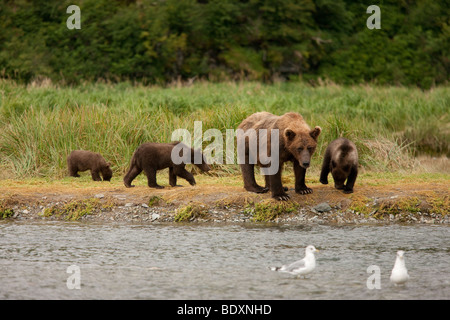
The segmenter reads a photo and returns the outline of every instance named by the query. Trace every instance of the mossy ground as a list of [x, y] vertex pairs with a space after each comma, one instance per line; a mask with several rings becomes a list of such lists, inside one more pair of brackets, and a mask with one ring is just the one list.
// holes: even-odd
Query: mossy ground
[[45, 209], [41, 212], [43, 217], [50, 217], [52, 216], [63, 217], [64, 220], [76, 221], [80, 219], [86, 215], [93, 214], [95, 208], [99, 207], [100, 203], [98, 199], [93, 198], [89, 198], [84, 200], [73, 200], [66, 204], [59, 205], [55, 205]]

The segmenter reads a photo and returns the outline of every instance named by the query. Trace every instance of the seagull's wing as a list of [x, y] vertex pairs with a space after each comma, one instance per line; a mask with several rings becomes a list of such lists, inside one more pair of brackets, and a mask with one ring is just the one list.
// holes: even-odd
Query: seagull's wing
[[292, 272], [292, 271], [300, 268], [304, 268], [305, 266], [305, 259], [304, 259], [297, 261], [290, 264], [282, 267], [282, 270], [288, 272]]

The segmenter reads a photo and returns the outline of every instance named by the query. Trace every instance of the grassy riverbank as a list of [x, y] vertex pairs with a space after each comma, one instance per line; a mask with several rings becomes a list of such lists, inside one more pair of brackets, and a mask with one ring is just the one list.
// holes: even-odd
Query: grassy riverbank
[[[166, 88], [135, 85], [129, 83], [109, 84], [102, 83], [86, 84], [74, 87], [61, 87], [45, 82], [25, 86], [1, 79], [0, 84], [1, 99], [0, 110], [0, 171], [3, 178], [27, 178], [32, 177], [63, 178], [66, 174], [66, 156], [72, 149], [85, 149], [99, 152], [112, 163], [115, 174], [123, 174], [128, 166], [131, 155], [137, 146], [146, 141], [169, 142], [173, 131], [178, 128], [186, 128], [193, 134], [194, 121], [202, 121], [203, 132], [211, 128], [219, 129], [225, 135], [225, 129], [235, 129], [240, 122], [251, 113], [264, 110], [277, 114], [293, 111], [301, 113], [311, 126], [320, 125], [323, 130], [313, 162], [320, 163], [327, 144], [336, 137], [344, 136], [354, 140], [359, 149], [361, 165], [368, 170], [383, 172], [414, 169], [416, 162], [412, 155], [423, 153], [434, 155], [449, 155], [450, 121], [448, 110], [450, 103], [450, 88], [440, 87], [427, 91], [411, 88], [363, 86], [345, 87], [331, 84], [315, 87], [299, 83], [278, 83], [271, 85], [250, 82], [236, 83], [195, 83], [190, 86], [175, 84]], [[217, 165], [212, 172], [219, 176], [238, 173], [237, 165]]]
[[[167, 87], [147, 87], [128, 83], [112, 84], [99, 83], [68, 87], [60, 87], [47, 83], [36, 83], [26, 86], [3, 80], [0, 84], [0, 215], [4, 217], [76, 220], [80, 219], [142, 221], [189, 221], [193, 220], [222, 221], [286, 221], [302, 219], [327, 219], [331, 221], [351, 222], [355, 219], [363, 223], [370, 219], [385, 221], [435, 221], [448, 223], [450, 167], [448, 158], [450, 123], [448, 108], [450, 104], [450, 89], [443, 87], [426, 91], [410, 88], [362, 86], [346, 87], [330, 84], [314, 87], [299, 83], [278, 83], [271, 85], [247, 82], [239, 83], [196, 83], [189, 86], [177, 84]], [[315, 192], [311, 195], [298, 195], [293, 192], [294, 179], [292, 170], [288, 165], [283, 175], [283, 183], [290, 188], [291, 201], [281, 203], [271, 200], [269, 194], [257, 195], [244, 191], [238, 166], [234, 164], [213, 165], [209, 173], [196, 175], [197, 186], [192, 187], [180, 179], [183, 188], [148, 189], [144, 175], [137, 177], [136, 188], [128, 189], [123, 186], [122, 178], [135, 148], [145, 141], [170, 142], [173, 130], [186, 127], [193, 135], [194, 121], [202, 121], [203, 132], [211, 128], [219, 129], [225, 135], [226, 129], [235, 129], [244, 118], [255, 112], [264, 110], [277, 114], [294, 111], [303, 115], [311, 126], [319, 125], [323, 128], [306, 182]], [[323, 154], [328, 143], [339, 136], [349, 137], [359, 146], [360, 170], [354, 194], [346, 195], [328, 185], [321, 185], [318, 180]], [[111, 183], [92, 182], [87, 172], [79, 179], [67, 178], [66, 157], [73, 149], [85, 149], [99, 152], [112, 164], [114, 175]], [[158, 172], [158, 182], [168, 187], [168, 172]], [[318, 213], [314, 206], [324, 202], [331, 207], [330, 211]], [[203, 141], [204, 147], [212, 142]]]

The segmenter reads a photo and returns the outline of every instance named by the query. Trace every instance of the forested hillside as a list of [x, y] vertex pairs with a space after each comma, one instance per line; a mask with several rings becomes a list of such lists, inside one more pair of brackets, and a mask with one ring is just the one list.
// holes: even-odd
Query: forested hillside
[[[195, 77], [215, 81], [239, 79], [270, 81], [281, 79], [317, 82], [319, 78], [345, 84], [368, 82], [377, 84], [412, 85], [424, 88], [447, 83], [450, 64], [450, 3], [446, 0], [393, 0], [360, 2], [341, 0], [144, 0], [128, 0], [28, 1], [0, 1], [0, 76], [26, 82], [43, 77], [65, 84], [70, 84], [101, 79], [116, 81], [128, 80], [162, 84], [178, 79], [187, 80]], [[70, 15], [65, 9], [73, 3], [81, 8], [81, 29], [69, 30], [65, 24]], [[365, 12], [370, 4], [377, 4], [381, 10], [381, 29], [368, 29], [365, 21], [372, 15]]]

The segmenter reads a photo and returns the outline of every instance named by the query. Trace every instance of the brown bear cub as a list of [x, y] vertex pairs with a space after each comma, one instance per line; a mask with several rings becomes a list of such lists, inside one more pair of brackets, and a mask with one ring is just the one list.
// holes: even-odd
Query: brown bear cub
[[[284, 163], [288, 161], [293, 162], [295, 178], [295, 192], [301, 194], [307, 194], [312, 193], [312, 189], [308, 188], [305, 183], [305, 177], [306, 171], [310, 164], [311, 157], [316, 149], [317, 139], [321, 132], [321, 128], [317, 126], [313, 129], [311, 129], [300, 114], [292, 112], [287, 113], [281, 116], [277, 116], [267, 112], [259, 112], [249, 116], [240, 124], [238, 128], [246, 132], [250, 129], [254, 129], [257, 135], [263, 134], [265, 128], [267, 131], [267, 146], [260, 145], [260, 139], [257, 139], [258, 148], [267, 148], [267, 154], [272, 150], [278, 150], [278, 159], [275, 159], [278, 166], [275, 173], [265, 175], [265, 187], [259, 186], [256, 182], [254, 175], [254, 166], [249, 159], [257, 157], [255, 163], [262, 167], [267, 166], [267, 164], [262, 164], [260, 159], [261, 155], [256, 156], [249, 146], [250, 139], [245, 136], [245, 159], [240, 165], [244, 182], [244, 188], [248, 191], [259, 193], [264, 193], [270, 190], [274, 199], [281, 200], [288, 200], [290, 196], [286, 193], [287, 189], [282, 186], [281, 173]], [[278, 128], [278, 141], [271, 141], [271, 131]]]
[[[192, 174], [185, 169], [186, 163], [175, 164], [172, 160], [172, 149], [181, 142], [174, 142], [172, 143], [144, 143], [137, 148], [132, 157], [130, 167], [124, 178], [124, 183], [126, 187], [134, 187], [131, 183], [143, 170], [146, 175], [148, 180], [148, 186], [152, 188], [165, 188], [157, 184], [156, 179], [156, 172], [169, 167], [169, 184], [172, 186], [177, 186], [177, 176], [185, 179], [192, 185], [197, 184]], [[210, 168], [201, 152], [183, 145], [188, 150], [190, 150], [190, 163], [194, 164], [203, 171], [206, 172], [210, 170]], [[196, 153], [201, 160], [201, 164], [196, 164], [194, 163]], [[180, 154], [183, 152], [180, 149]]]
[[73, 177], [80, 177], [77, 173], [83, 171], [90, 170], [93, 181], [102, 181], [100, 174], [102, 175], [104, 181], [110, 181], [112, 176], [112, 171], [110, 167], [110, 163], [107, 163], [103, 157], [99, 153], [95, 153], [90, 151], [82, 150], [73, 150], [67, 158], [68, 169], [69, 171], [69, 175]]
[[[352, 193], [353, 189], [358, 173], [358, 154], [356, 146], [353, 142], [345, 138], [338, 138], [330, 143], [327, 148], [325, 153], [320, 178], [320, 182], [323, 184], [328, 184], [328, 175], [330, 170], [334, 180], [336, 189], [343, 189], [345, 193]], [[346, 184], [343, 183], [347, 180]]]

